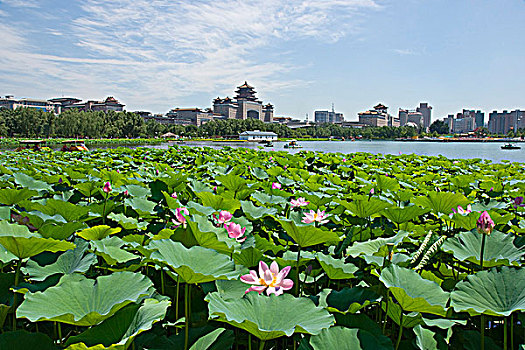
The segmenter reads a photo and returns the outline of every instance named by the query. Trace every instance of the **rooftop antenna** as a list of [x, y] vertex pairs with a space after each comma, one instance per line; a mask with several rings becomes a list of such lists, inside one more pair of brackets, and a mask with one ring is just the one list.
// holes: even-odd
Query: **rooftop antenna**
[[306, 115], [306, 122], [308, 122], [308, 117], [309, 117], [307, 112]]
[[335, 113], [335, 106], [333, 102], [332, 105], [332, 112]]

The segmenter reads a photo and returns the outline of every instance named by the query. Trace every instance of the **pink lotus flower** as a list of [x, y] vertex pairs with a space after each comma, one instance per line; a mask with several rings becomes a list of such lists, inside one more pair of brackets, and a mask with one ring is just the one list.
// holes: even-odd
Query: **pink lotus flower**
[[484, 211], [480, 216], [477, 222], [477, 229], [479, 233], [490, 235], [490, 234], [494, 228], [495, 224], [493, 220], [491, 218], [487, 211]]
[[108, 193], [109, 193], [113, 190], [112, 189], [110, 182], [106, 182], [104, 186], [103, 187], [103, 192]]
[[516, 209], [519, 207], [524, 207], [525, 205], [524, 203], [523, 205], [524, 199], [524, 197], [520, 196], [514, 199], [513, 207]]
[[265, 289], [267, 295], [273, 294], [277, 295], [281, 295], [285, 290], [289, 290], [293, 287], [294, 283], [291, 279], [285, 279], [292, 267], [288, 266], [279, 271], [279, 267], [276, 261], [273, 261], [269, 268], [268, 265], [262, 261], [259, 262], [259, 276], [255, 270], [250, 270], [250, 273], [240, 277], [240, 280], [245, 283], [253, 285], [247, 289], [245, 293], [255, 291], [261, 294]]
[[129, 194], [128, 190], [125, 190], [123, 194], [125, 195], [123, 196], [129, 196]]
[[173, 192], [171, 195], [172, 198], [177, 199], [178, 197], [176, 193], [177, 192]]
[[223, 210], [219, 212], [219, 216], [218, 217], [215, 215], [213, 216], [216, 221], [217, 221], [219, 225], [221, 225], [225, 223], [230, 221], [233, 216], [229, 211], [227, 211]]
[[214, 192], [217, 192], [217, 186], [214, 186], [213, 189]]
[[292, 208], [307, 206], [310, 203], [306, 201], [305, 198], [301, 197], [296, 200], [292, 199], [290, 202]]
[[281, 187], [282, 187], [280, 183], [274, 182], [272, 184], [272, 189], [281, 189]]
[[238, 242], [243, 242], [246, 240], [246, 236], [243, 237], [244, 233], [245, 235], [246, 228], [241, 229], [241, 225], [233, 222], [228, 222], [230, 223], [225, 223], [224, 226], [227, 231], [230, 238], [234, 238]]
[[187, 224], [187, 220], [185, 216], [183, 215], [189, 215], [189, 212], [187, 208], [183, 207], [176, 209], [175, 219], [172, 219], [172, 222], [178, 227], [182, 225], [185, 228]]
[[325, 220], [329, 215], [324, 213], [326, 212], [324, 211], [317, 210], [317, 212], [313, 211], [315, 210], [310, 210], [310, 212], [309, 213], [305, 213], [302, 222], [308, 224], [315, 222], [319, 222], [321, 224], [327, 223], [330, 220]]
[[453, 208], [452, 209], [453, 214], [457, 214], [455, 213], [462, 215], [466, 215], [472, 212], [471, 206], [470, 204], [464, 209], [460, 206], [457, 207], [457, 210]]

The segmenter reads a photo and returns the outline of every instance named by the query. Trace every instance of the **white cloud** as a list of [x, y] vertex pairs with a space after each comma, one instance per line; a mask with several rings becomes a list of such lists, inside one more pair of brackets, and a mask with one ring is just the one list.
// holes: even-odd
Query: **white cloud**
[[11, 7], [18, 7], [35, 8], [39, 8], [40, 6], [37, 0], [3, 0], [0, 2]]
[[417, 51], [410, 49], [394, 49], [393, 51], [398, 54], [402, 56], [409, 56], [417, 55], [421, 54]]
[[[7, 81], [17, 81], [16, 68], [32, 67], [23, 74], [36, 76], [34, 89], [53, 86], [85, 98], [87, 93], [116, 95], [133, 108], [139, 108], [141, 104], [158, 104], [158, 112], [177, 105], [184, 96], [200, 92], [230, 94], [236, 84], [246, 80], [268, 93], [307, 82], [282, 78], [290, 71], [299, 67], [286, 63], [286, 59], [270, 60], [268, 52], [282, 49], [283, 44], [301, 39], [335, 42], [356, 28], [355, 20], [363, 9], [376, 9], [380, 7], [372, 0], [290, 0], [286, 2], [274, 0], [245, 1], [241, 0], [205, 1], [177, 0], [120, 0], [117, 7], [113, 0], [86, 0], [80, 3], [83, 14], [62, 26], [60, 31], [43, 27], [56, 40], [63, 40], [63, 29], [74, 43], [68, 56], [34, 48], [10, 26], [11, 49], [0, 48], [0, 62], [5, 67], [15, 68], [7, 76]], [[11, 6], [24, 1], [8, 0]]]

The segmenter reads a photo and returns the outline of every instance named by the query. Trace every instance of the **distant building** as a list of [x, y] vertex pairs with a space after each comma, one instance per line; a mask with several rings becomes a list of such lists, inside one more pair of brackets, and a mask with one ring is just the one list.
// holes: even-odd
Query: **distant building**
[[270, 123], [273, 121], [274, 107], [270, 104], [263, 105], [262, 101], [259, 101], [255, 95], [257, 91], [246, 82], [242, 85], [236, 88], [236, 96], [232, 99], [228, 97], [222, 99], [218, 96], [213, 102], [213, 112], [223, 116], [227, 119], [258, 119], [265, 122]]
[[489, 118], [488, 127], [490, 133], [497, 134], [506, 134], [510, 131], [517, 131], [521, 129], [525, 129], [525, 111], [519, 110], [509, 111], [505, 110], [501, 112], [494, 111], [489, 114]]
[[210, 109], [206, 110], [203, 110], [199, 108], [176, 108], [167, 113], [165, 116], [173, 120], [173, 124], [184, 125], [194, 125], [198, 127], [206, 123], [215, 119], [225, 119], [221, 114], [213, 113]]
[[447, 116], [447, 117], [444, 121], [449, 127], [449, 132], [454, 133], [466, 133], [471, 132], [480, 127], [484, 126], [484, 113], [480, 111], [471, 110], [463, 109], [462, 112], [456, 114], [456, 117], [452, 114]]
[[331, 111], [315, 111], [314, 114], [315, 118], [315, 122], [319, 124], [326, 123], [339, 123], [343, 122], [344, 118], [343, 113], [336, 113], [333, 105]]
[[353, 121], [344, 121], [340, 123], [341, 127], [346, 128], [363, 129], [361, 128], [369, 127], [370, 125], [359, 123], [361, 122]]
[[64, 111], [68, 106], [81, 102], [81, 99], [68, 97], [63, 97], [59, 98], [55, 98], [48, 100], [49, 102], [56, 103], [60, 105], [60, 112]]
[[409, 123], [415, 124], [416, 126], [423, 127], [424, 123], [424, 117], [422, 113], [414, 110], [400, 109], [399, 110], [398, 116], [399, 118], [400, 126], [405, 126]]
[[365, 125], [378, 127], [387, 126], [400, 127], [400, 121], [399, 117], [395, 117], [388, 114], [388, 107], [387, 107], [380, 103], [381, 104], [376, 105], [373, 110], [369, 110], [365, 112], [358, 113], [359, 121], [360, 124], [365, 124]]
[[72, 110], [87, 111], [101, 111], [106, 112], [111, 111], [122, 112], [125, 105], [121, 103], [112, 96], [111, 96], [102, 101], [90, 100], [83, 102], [79, 102], [67, 104], [63, 106], [63, 111], [70, 109]]
[[255, 141], [274, 141], [278, 138], [276, 133], [270, 132], [262, 132], [258, 130], [253, 130], [255, 131], [246, 131], [238, 135], [240, 140]]
[[25, 98], [21, 99], [15, 99], [14, 96], [9, 95], [2, 98], [0, 98], [0, 109], [3, 108], [13, 110], [20, 108], [28, 108], [38, 110], [45, 112], [51, 112], [56, 114], [60, 114], [60, 104], [46, 100], [34, 99]]
[[431, 117], [432, 107], [427, 104], [429, 103], [420, 103], [420, 106], [416, 108], [416, 112], [420, 112], [422, 114], [423, 118], [423, 127], [426, 129], [430, 127], [431, 123]]

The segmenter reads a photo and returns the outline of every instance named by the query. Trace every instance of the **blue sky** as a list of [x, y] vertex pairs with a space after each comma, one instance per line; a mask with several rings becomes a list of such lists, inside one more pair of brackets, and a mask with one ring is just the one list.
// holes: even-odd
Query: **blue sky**
[[303, 119], [307, 112], [312, 117], [314, 109], [329, 109], [334, 102], [337, 111], [344, 112], [346, 120], [357, 120], [357, 112], [366, 110], [379, 102], [386, 104], [394, 115], [399, 108], [414, 108], [421, 102], [429, 102], [433, 107], [433, 120], [466, 108], [481, 109], [488, 113], [493, 110], [525, 108], [525, 0], [519, 0], [253, 0], [200, 0], [82, 0], [0, 0], [0, 95], [45, 98], [72, 96], [84, 99], [101, 99], [111, 94], [126, 104], [128, 110], [147, 110], [162, 114], [175, 107], [209, 107], [214, 97], [232, 95], [235, 88], [246, 80], [257, 89], [259, 98], [275, 105], [277, 115], [288, 115]]

